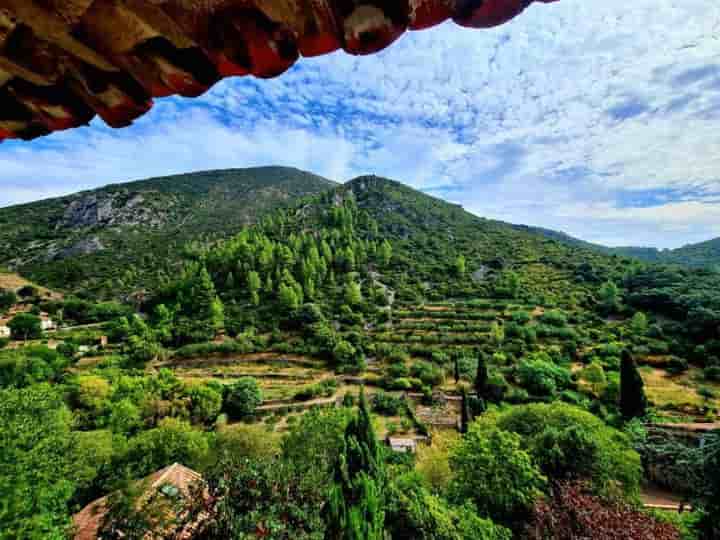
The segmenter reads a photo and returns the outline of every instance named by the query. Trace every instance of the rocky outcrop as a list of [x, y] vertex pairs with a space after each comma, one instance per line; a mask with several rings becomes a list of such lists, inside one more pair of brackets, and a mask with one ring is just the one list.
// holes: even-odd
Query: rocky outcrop
[[156, 226], [162, 223], [166, 214], [158, 209], [153, 205], [148, 205], [145, 194], [137, 192], [117, 191], [119, 192], [91, 193], [71, 201], [66, 207], [61, 219], [56, 223], [56, 228], [70, 228], [74, 229], [101, 226], [109, 227], [142, 225], [147, 226]]
[[97, 236], [93, 236], [93, 237], [82, 239], [70, 246], [55, 252], [51, 259], [58, 260], [79, 255], [89, 255], [105, 249], [105, 247]]

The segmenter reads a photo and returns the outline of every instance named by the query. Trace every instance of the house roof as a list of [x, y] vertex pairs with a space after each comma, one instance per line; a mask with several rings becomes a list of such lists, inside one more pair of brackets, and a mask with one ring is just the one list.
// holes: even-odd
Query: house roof
[[275, 77], [288, 70], [299, 58], [330, 54], [340, 48], [353, 55], [375, 54], [397, 40], [405, 31], [425, 29], [451, 19], [462, 27], [485, 28], [500, 25], [518, 15], [534, 1], [549, 3], [557, 0], [489, 0], [477, 1], [417, 0], [370, 1], [366, 0], [267, 0], [252, 3], [245, 0], [130, 0], [118, 1], [86, 0], [3, 0], [0, 15], [0, 110], [13, 112], [0, 120], [0, 139], [28, 139], [87, 124], [97, 115], [114, 128], [126, 127], [152, 107], [154, 98], [177, 94], [187, 97], [198, 97], [223, 77], [236, 76]]
[[[178, 463], [175, 463], [154, 473], [141, 481], [147, 483], [146, 496], [166, 485], [172, 485], [186, 495], [190, 493], [190, 488], [203, 478], [199, 473]], [[79, 512], [73, 516], [75, 532], [74, 540], [96, 540], [107, 511], [106, 505], [108, 497], [106, 496], [90, 503]], [[182, 536], [189, 539], [190, 530], [187, 534]]]

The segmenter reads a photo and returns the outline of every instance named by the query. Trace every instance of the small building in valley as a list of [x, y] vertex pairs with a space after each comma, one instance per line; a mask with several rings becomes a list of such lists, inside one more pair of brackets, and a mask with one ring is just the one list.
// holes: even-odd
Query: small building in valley
[[0, 338], [9, 338], [11, 335], [11, 331], [9, 327], [3, 322], [0, 322]]
[[388, 437], [387, 442], [392, 451], [399, 453], [416, 453], [417, 449], [417, 441], [412, 438]]
[[[182, 518], [182, 509], [178, 515], [178, 508], [190, 510], [191, 502], [190, 498], [194, 496], [196, 487], [202, 482], [202, 475], [180, 464], [176, 463], [157, 472], [138, 482], [141, 487], [141, 493], [136, 502], [139, 510], [167, 498], [168, 504], [162, 506], [163, 514], [167, 513], [169, 518], [177, 517]], [[90, 503], [73, 517], [75, 535], [73, 540], [97, 540], [107, 516], [109, 495]], [[201, 514], [197, 519], [181, 526], [173, 537], [179, 540], [189, 540], [200, 523], [208, 517]], [[159, 534], [164, 531], [154, 531]], [[153, 505], [154, 510], [158, 509]], [[152, 513], [157, 516], [157, 512]]]

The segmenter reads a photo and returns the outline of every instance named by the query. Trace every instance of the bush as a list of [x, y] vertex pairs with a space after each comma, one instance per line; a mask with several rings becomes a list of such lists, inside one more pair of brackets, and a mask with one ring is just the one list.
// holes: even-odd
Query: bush
[[567, 325], [567, 319], [566, 315], [562, 312], [557, 310], [551, 310], [553, 311], [548, 311], [541, 315], [540, 320], [544, 323], [556, 327], [563, 327]]
[[460, 503], [469, 500], [474, 502], [481, 514], [501, 523], [510, 523], [525, 513], [529, 509], [540, 494], [545, 485], [545, 479], [533, 463], [531, 455], [523, 449], [523, 441], [519, 435], [480, 423], [475, 421], [458, 445], [451, 450], [450, 463], [454, 476], [450, 489], [451, 497]]
[[412, 365], [411, 370], [411, 374], [412, 376], [421, 380], [423, 384], [431, 386], [436, 386], [442, 383], [444, 378], [444, 373], [442, 369], [430, 363], [420, 361]]
[[18, 340], [23, 340], [38, 339], [42, 336], [41, 319], [35, 315], [27, 313], [19, 313], [7, 324], [11, 331], [12, 338]]
[[713, 382], [720, 382], [720, 365], [712, 365], [704, 368], [703, 373], [705, 380]]
[[252, 415], [255, 411], [256, 407], [260, 405], [263, 399], [262, 392], [256, 380], [251, 377], [246, 377], [240, 379], [236, 382], [227, 388], [226, 394], [224, 400], [224, 407], [230, 415], [236, 418], [246, 417]]
[[676, 356], [672, 356], [668, 361], [666, 365], [666, 370], [672, 374], [679, 374], [685, 372], [689, 369], [688, 361], [682, 358]]
[[525, 311], [516, 311], [511, 314], [511, 320], [516, 323], [521, 324], [525, 324], [531, 320], [532, 318], [531, 314]]
[[399, 378], [388, 382], [388, 388], [395, 390], [405, 390], [405, 391], [413, 389], [413, 384], [410, 379], [406, 378]]
[[373, 396], [372, 401], [373, 410], [379, 414], [387, 416], [395, 416], [404, 411], [405, 403], [403, 399], [395, 397], [382, 391], [379, 391]]
[[294, 399], [301, 401], [307, 401], [321, 397], [332, 397], [337, 389], [338, 384], [335, 379], [326, 379], [314, 385], [309, 386], [299, 391], [295, 394]]
[[489, 429], [498, 428], [516, 433], [522, 437], [522, 447], [528, 450], [544, 473], [554, 478], [588, 478], [596, 492], [605, 495], [615, 494], [618, 490], [630, 496], [638, 494], [642, 471], [640, 458], [627, 435], [608, 426], [594, 415], [577, 407], [564, 403], [557, 402], [549, 404], [532, 404], [515, 407], [498, 414], [486, 414], [476, 422]]
[[518, 377], [520, 384], [524, 387], [532, 394], [539, 396], [552, 396], [559, 390], [565, 389], [571, 386], [571, 376], [570, 371], [551, 362], [539, 358], [522, 361], [518, 369]]

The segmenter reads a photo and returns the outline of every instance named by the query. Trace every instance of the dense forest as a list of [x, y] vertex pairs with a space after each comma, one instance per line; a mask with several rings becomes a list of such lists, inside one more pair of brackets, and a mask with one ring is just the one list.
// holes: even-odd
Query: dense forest
[[[73, 514], [106, 495], [98, 538], [188, 538], [192, 538], [505, 540], [510, 539], [719, 539], [720, 531], [720, 435], [710, 428], [702, 440], [671, 435], [656, 426], [716, 425], [720, 405], [720, 272], [714, 269], [666, 266], [601, 252], [474, 215], [389, 180], [368, 175], [329, 190], [313, 192], [261, 215], [255, 224], [237, 228], [234, 235], [199, 236], [175, 248], [176, 265], [154, 276], [151, 286], [127, 304], [108, 299], [104, 291], [52, 297], [30, 286], [0, 293], [0, 313], [8, 311], [10, 336], [0, 341], [0, 493], [0, 539], [65, 538], [74, 534]], [[177, 462], [198, 471], [203, 477], [188, 493], [164, 491], [149, 498], [139, 480]], [[670, 490], [689, 510], [682, 512], [644, 509], [641, 497], [650, 483]], [[42, 332], [43, 317], [63, 323], [54, 333]], [[397, 452], [394, 444], [412, 444], [413, 452]]]

